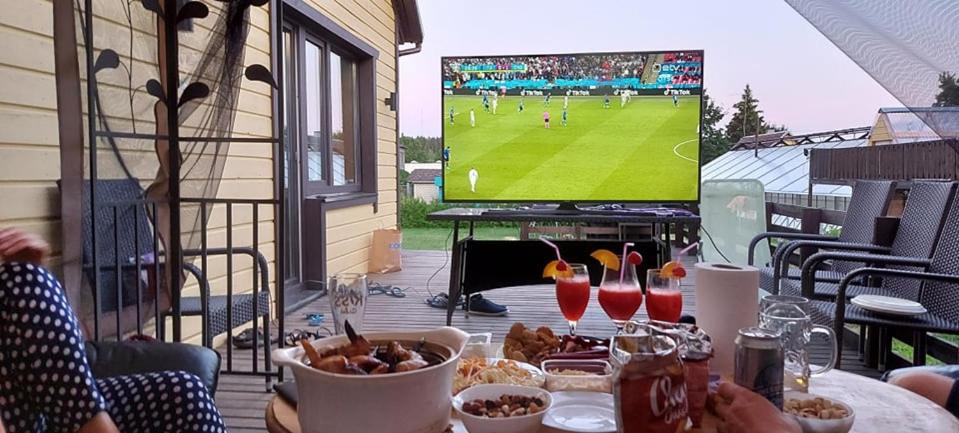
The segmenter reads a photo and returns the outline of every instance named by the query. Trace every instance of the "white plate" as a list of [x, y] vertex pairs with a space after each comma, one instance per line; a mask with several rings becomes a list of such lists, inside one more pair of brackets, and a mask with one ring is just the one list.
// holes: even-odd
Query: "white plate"
[[616, 427], [614, 403], [612, 394], [593, 392], [573, 391], [569, 392], [552, 392], [553, 403], [543, 422], [544, 425], [561, 431], [581, 433], [616, 433]]
[[928, 312], [921, 304], [910, 300], [898, 298], [874, 295], [860, 295], [852, 298], [851, 303], [867, 310], [878, 313], [903, 316], [916, 316]]

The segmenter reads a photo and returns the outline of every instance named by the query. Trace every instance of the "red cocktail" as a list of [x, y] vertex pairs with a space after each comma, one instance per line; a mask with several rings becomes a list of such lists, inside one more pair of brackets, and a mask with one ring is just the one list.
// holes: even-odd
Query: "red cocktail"
[[664, 267], [665, 273], [661, 270], [647, 270], [647, 277], [646, 308], [650, 319], [675, 323], [679, 320], [682, 310], [682, 297], [679, 285], [680, 279], [671, 270]]
[[625, 283], [621, 286], [616, 281], [600, 287], [598, 299], [600, 304], [605, 312], [614, 322], [619, 328], [624, 323], [632, 318], [643, 302], [643, 296], [641, 288], [638, 284], [632, 285]]
[[604, 277], [599, 290], [598, 299], [601, 306], [617, 328], [619, 334], [621, 334], [625, 323], [630, 320], [642, 304], [643, 300], [642, 288], [637, 278], [634, 264], [624, 260], [618, 269], [614, 269], [609, 266], [605, 268]]
[[586, 266], [582, 264], [568, 264], [570, 273], [557, 277], [556, 282], [556, 296], [561, 311], [563, 315], [569, 323], [571, 335], [575, 335], [575, 329], [578, 321], [582, 318], [588, 305], [590, 294], [590, 282]]

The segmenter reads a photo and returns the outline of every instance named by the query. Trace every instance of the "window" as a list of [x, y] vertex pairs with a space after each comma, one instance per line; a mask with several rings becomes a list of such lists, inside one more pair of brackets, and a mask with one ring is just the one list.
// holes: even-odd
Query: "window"
[[[296, 22], [289, 22], [283, 31], [288, 34], [290, 47], [283, 51], [296, 59], [286, 59], [285, 64], [294, 66], [295, 74], [288, 78], [287, 89], [297, 92], [295, 96], [288, 94], [287, 98], [298, 102], [289, 106], [290, 116], [295, 120], [287, 119], [285, 127], [297, 130], [287, 134], [287, 138], [297, 145], [303, 158], [300, 162], [302, 192], [306, 196], [358, 192], [375, 192], [375, 177], [368, 186], [364, 184], [364, 171], [375, 172], [375, 162], [371, 162], [375, 153], [375, 135], [361, 134], [363, 108], [372, 113], [369, 129], [375, 130], [375, 107], [365, 107], [360, 98], [360, 65], [365, 61], [372, 65], [373, 58], [363, 59], [352, 50], [330, 37], [324, 37], [323, 32]], [[372, 88], [375, 84], [370, 73], [368, 85]], [[370, 155], [364, 161], [364, 152]]]

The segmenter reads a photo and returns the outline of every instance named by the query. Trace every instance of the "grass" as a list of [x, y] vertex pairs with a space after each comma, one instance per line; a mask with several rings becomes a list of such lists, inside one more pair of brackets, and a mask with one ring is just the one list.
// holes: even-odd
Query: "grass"
[[[636, 96], [622, 108], [618, 97], [610, 96], [610, 108], [603, 108], [603, 96], [569, 97], [568, 126], [562, 126], [563, 96], [554, 96], [548, 108], [541, 97], [526, 96], [524, 112], [518, 112], [519, 96], [500, 97], [496, 114], [484, 112], [481, 96], [444, 96], [444, 144], [450, 147], [450, 161], [444, 188], [447, 199], [465, 200], [621, 201], [639, 198], [656, 201], [695, 200], [698, 181], [698, 131], [700, 108], [700, 96], [681, 97], [677, 108], [671, 98], [662, 96]], [[477, 169], [476, 193], [471, 192], [468, 174], [471, 168]], [[551, 129], [544, 128], [543, 111], [551, 114]], [[476, 118], [475, 128], [470, 126], [470, 109]], [[449, 110], [454, 110], [454, 125], [449, 123]]]
[[[449, 248], [451, 229], [445, 228], [403, 228], [403, 248], [407, 250], [443, 250]], [[515, 239], [519, 237], [519, 228], [515, 227], [477, 227], [474, 232], [475, 238], [484, 240]], [[462, 229], [461, 236], [465, 235], [468, 229]]]

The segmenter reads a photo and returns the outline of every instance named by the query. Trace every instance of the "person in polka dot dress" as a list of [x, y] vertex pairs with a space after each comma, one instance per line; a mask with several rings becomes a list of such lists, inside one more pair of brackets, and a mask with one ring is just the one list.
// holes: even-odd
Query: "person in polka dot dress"
[[170, 371], [95, 379], [85, 356], [84, 343], [77, 319], [59, 282], [42, 264], [49, 251], [47, 244], [40, 239], [16, 229], [1, 229], [0, 234], [0, 421], [0, 433], [45, 432], [50, 433], [225, 432], [226, 428], [209, 392], [197, 376], [181, 371]]

